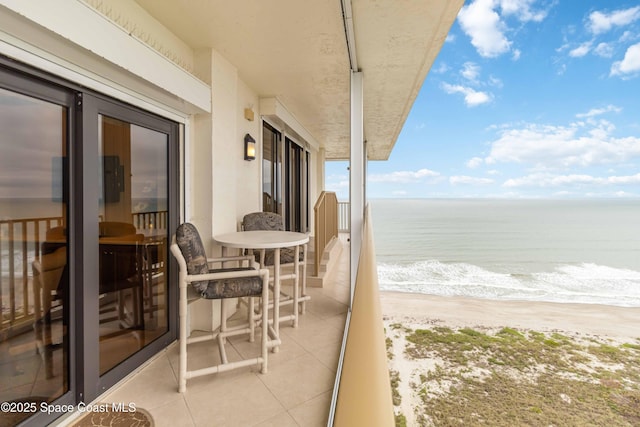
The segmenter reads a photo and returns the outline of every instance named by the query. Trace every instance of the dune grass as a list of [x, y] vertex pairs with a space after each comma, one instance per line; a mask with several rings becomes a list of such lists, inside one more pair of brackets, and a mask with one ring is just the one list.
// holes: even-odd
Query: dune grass
[[[640, 338], [634, 342], [619, 344], [594, 337], [569, 336], [559, 333], [548, 333], [518, 330], [511, 328], [489, 331], [468, 328], [454, 329], [434, 325], [425, 329], [411, 330], [395, 324], [388, 333], [403, 333], [405, 341], [404, 357], [411, 360], [429, 359], [436, 362], [434, 368], [412, 375], [411, 388], [418, 398], [415, 416], [420, 426], [640, 426]], [[395, 371], [392, 376], [392, 386], [394, 390], [394, 404], [398, 405], [404, 396], [399, 396], [398, 386], [401, 376]], [[397, 414], [397, 425], [405, 425], [406, 420], [403, 414]]]

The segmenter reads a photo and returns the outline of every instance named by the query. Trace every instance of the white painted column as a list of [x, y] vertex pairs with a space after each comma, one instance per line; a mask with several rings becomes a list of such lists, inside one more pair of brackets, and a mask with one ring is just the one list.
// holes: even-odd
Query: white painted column
[[350, 305], [353, 300], [359, 257], [362, 244], [362, 234], [365, 203], [365, 168], [366, 156], [364, 140], [363, 111], [363, 77], [362, 72], [352, 72], [351, 77], [351, 131], [350, 154], [350, 243], [350, 280], [351, 296]]

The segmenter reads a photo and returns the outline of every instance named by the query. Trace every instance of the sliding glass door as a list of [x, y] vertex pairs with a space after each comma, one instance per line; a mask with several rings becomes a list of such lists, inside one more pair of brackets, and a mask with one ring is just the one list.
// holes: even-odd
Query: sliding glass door
[[82, 181], [77, 183], [82, 193], [82, 220], [77, 223], [83, 237], [78, 243], [82, 248], [84, 270], [80, 273], [82, 277], [81, 315], [84, 320], [84, 340], [81, 344], [84, 360], [81, 387], [86, 390], [86, 398], [94, 398], [158, 351], [166, 347], [175, 337], [176, 314], [170, 303], [176, 300], [176, 292], [168, 286], [170, 274], [168, 249], [169, 233], [177, 227], [177, 185], [178, 129], [175, 123], [113, 100], [92, 94], [84, 94], [82, 102]]
[[[7, 66], [0, 59], [0, 193], [0, 400], [37, 408], [43, 402], [62, 404], [90, 402], [176, 338], [177, 314], [174, 308], [178, 291], [169, 285], [172, 276], [167, 247], [170, 231], [176, 228], [178, 220], [178, 125], [174, 122], [106, 97], [77, 88], [26, 67], [16, 70]], [[45, 425], [61, 413], [48, 415], [18, 410], [19, 414], [0, 413], [0, 425], [13, 425], [21, 421], [34, 425]]]
[[307, 178], [306, 169], [308, 164], [304, 149], [289, 138], [285, 138], [285, 148], [286, 152], [285, 161], [286, 170], [285, 175], [285, 187], [287, 194], [286, 212], [285, 216], [289, 230], [308, 232], [307, 215], [307, 191], [306, 182]]
[[99, 115], [98, 162], [98, 216], [99, 312], [99, 373], [105, 373], [168, 331], [167, 286], [165, 267], [167, 263], [168, 171], [169, 138], [167, 134], [112, 117]]
[[[35, 83], [26, 88], [21, 80], [0, 70], [4, 88], [0, 88], [0, 215], [0, 300], [2, 309], [0, 315], [0, 401], [35, 405], [60, 399], [70, 391], [71, 374], [70, 370], [69, 271], [67, 267], [69, 255], [67, 156], [69, 142], [70, 118], [73, 98], [63, 91]], [[33, 411], [23, 410], [16, 406], [14, 411], [1, 411], [0, 425], [14, 425], [32, 415]]]
[[263, 211], [279, 213], [283, 216], [286, 230], [305, 232], [309, 230], [308, 212], [309, 204], [308, 194], [309, 161], [308, 152], [291, 138], [285, 136], [283, 143], [282, 133], [266, 122], [263, 123]]

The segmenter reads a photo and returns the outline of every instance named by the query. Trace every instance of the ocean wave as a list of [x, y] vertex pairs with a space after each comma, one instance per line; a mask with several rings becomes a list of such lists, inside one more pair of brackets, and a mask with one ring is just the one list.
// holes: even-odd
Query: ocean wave
[[553, 271], [528, 273], [507, 273], [495, 272], [469, 263], [446, 263], [435, 260], [428, 260], [407, 264], [379, 263], [378, 268], [379, 285], [382, 290], [410, 292], [448, 296], [465, 296], [492, 299], [544, 301], [570, 303], [602, 304], [629, 307], [640, 307], [640, 272], [588, 263], [558, 266]]

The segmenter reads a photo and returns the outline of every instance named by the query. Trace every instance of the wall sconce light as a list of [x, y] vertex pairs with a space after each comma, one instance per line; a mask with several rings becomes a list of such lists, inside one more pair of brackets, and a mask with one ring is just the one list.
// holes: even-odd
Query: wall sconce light
[[254, 160], [255, 160], [256, 154], [255, 141], [251, 136], [251, 135], [247, 133], [244, 138], [244, 159], [249, 161]]

